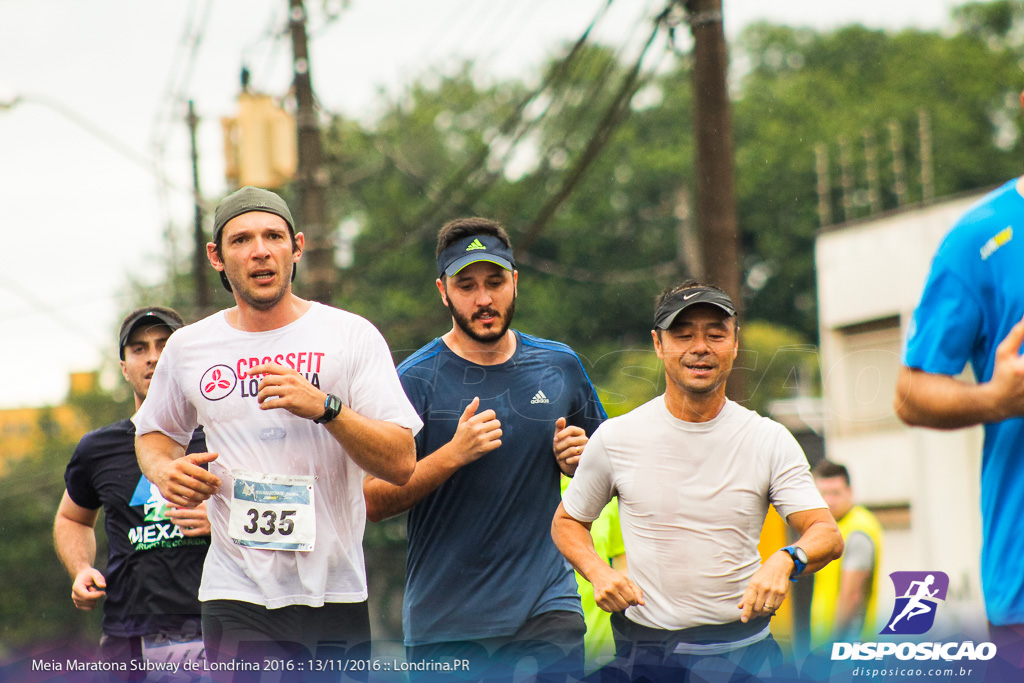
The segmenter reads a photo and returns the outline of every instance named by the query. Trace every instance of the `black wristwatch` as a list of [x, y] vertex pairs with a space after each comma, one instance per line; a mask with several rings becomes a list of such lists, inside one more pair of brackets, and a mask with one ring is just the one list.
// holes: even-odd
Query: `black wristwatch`
[[343, 405], [340, 399], [336, 396], [332, 394], [328, 394], [324, 404], [324, 413], [319, 417], [312, 420], [317, 424], [325, 424], [335, 419], [342, 409]]
[[787, 546], [780, 549], [780, 551], [788, 552], [794, 563], [794, 568], [789, 579], [795, 582], [798, 575], [800, 575], [808, 563], [808, 558], [805, 551], [801, 548], [797, 546]]

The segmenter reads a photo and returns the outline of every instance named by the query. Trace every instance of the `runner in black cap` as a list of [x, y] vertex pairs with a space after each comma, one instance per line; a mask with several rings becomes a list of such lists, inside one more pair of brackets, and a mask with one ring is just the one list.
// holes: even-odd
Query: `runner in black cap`
[[[143, 658], [164, 661], [196, 660], [201, 653], [200, 608], [197, 596], [202, 569], [209, 542], [209, 524], [204, 506], [184, 511], [169, 505], [141, 473], [134, 453], [134, 425], [127, 418], [83, 436], [65, 472], [66, 489], [54, 522], [55, 549], [73, 580], [71, 597], [77, 609], [92, 610], [105, 596], [99, 659], [108, 662], [141, 662]], [[122, 372], [134, 392], [136, 411], [146, 397], [157, 362], [171, 333], [184, 325], [181, 316], [170, 308], [151, 306], [137, 309], [126, 316], [119, 330], [118, 346]], [[105, 571], [95, 568], [96, 541], [94, 528], [101, 507], [104, 511], [109, 550]], [[201, 429], [195, 431], [188, 452], [206, 451]]]
[[[813, 481], [803, 452], [787, 429], [726, 398], [725, 386], [738, 350], [736, 308], [729, 296], [717, 287], [690, 281], [664, 292], [657, 301], [652, 334], [655, 351], [664, 364], [666, 392], [627, 414], [609, 420], [594, 433], [553, 521], [552, 533], [559, 550], [593, 586], [597, 605], [610, 612], [620, 670], [608, 680], [694, 680], [712, 670], [717, 681], [758, 680], [782, 655], [769, 632], [769, 620], [789, 593], [790, 581], [819, 569], [842, 553], [842, 537]], [[619, 499], [620, 523], [629, 561], [629, 577], [608, 566], [594, 551], [588, 527], [615, 494]], [[762, 565], [758, 551], [759, 535], [770, 503], [796, 532], [796, 542], [771, 554]]]
[[568, 346], [511, 330], [519, 276], [508, 235], [496, 222], [478, 217], [449, 222], [438, 234], [436, 286], [452, 317], [452, 330], [420, 349], [399, 366], [402, 385], [426, 424], [416, 439], [418, 462], [411, 481], [401, 488], [370, 477], [364, 483], [369, 519], [378, 520], [409, 510], [409, 554], [403, 618], [408, 657], [415, 663], [469, 659], [473, 678], [508, 680], [512, 665], [525, 658], [540, 668], [543, 681], [582, 673], [584, 623], [575, 577], [550, 540], [550, 521], [560, 497], [559, 472], [573, 474], [588, 436], [606, 416], [578, 357]]

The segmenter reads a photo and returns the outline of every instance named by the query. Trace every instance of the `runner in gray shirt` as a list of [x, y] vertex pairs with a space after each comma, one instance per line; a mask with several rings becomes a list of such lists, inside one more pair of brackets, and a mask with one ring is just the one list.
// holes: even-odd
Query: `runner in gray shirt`
[[[665, 366], [666, 393], [624, 416], [608, 420], [592, 435], [553, 522], [552, 533], [559, 550], [593, 585], [598, 605], [611, 612], [619, 666], [633, 677], [711, 666], [753, 674], [782, 658], [768, 628], [769, 619], [789, 593], [791, 579], [816, 571], [841, 554], [842, 537], [814, 483], [805, 457], [792, 435], [781, 426], [725, 398], [725, 385], [738, 349], [735, 307], [727, 295], [717, 288], [689, 281], [659, 297], [652, 335], [655, 349]], [[615, 571], [594, 552], [588, 528], [606, 503], [617, 494], [630, 576]], [[769, 506], [773, 504], [799, 538], [761, 563], [756, 544]]]

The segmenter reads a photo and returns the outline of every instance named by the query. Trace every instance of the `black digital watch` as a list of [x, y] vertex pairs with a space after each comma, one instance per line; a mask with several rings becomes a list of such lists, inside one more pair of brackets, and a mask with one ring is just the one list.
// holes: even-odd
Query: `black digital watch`
[[328, 394], [324, 404], [324, 413], [319, 417], [312, 420], [317, 424], [325, 424], [335, 419], [342, 409], [343, 405], [340, 399], [336, 396], [332, 394]]

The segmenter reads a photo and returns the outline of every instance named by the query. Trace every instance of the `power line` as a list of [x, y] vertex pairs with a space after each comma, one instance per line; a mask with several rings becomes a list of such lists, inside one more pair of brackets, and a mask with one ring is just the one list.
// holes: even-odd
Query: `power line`
[[[172, 60], [172, 67], [162, 99], [162, 104], [158, 109], [151, 139], [151, 145], [161, 179], [166, 179], [165, 146], [174, 124], [182, 121], [183, 105], [188, 99], [185, 93], [190, 83], [213, 4], [212, 0], [206, 0], [205, 9], [199, 16], [199, 0], [193, 0], [185, 24], [185, 28], [180, 39], [177, 52]], [[175, 275], [178, 260], [172, 230], [173, 221], [171, 217], [170, 202], [166, 192], [162, 186], [158, 186], [157, 199], [163, 217], [165, 239], [171, 249], [171, 258], [167, 260], [171, 278]], [[189, 188], [194, 203], [210, 210], [193, 189]]]
[[[532, 188], [526, 193], [541, 192], [543, 187], [548, 183], [552, 175], [550, 163], [552, 150], [565, 149], [570, 146], [570, 138], [575, 134], [582, 122], [592, 111], [594, 103], [598, 103], [601, 92], [609, 85], [612, 74], [617, 68], [626, 49], [637, 35], [657, 0], [652, 0], [647, 6], [642, 16], [634, 25], [627, 40], [615, 48], [594, 79], [590, 89], [582, 99], [588, 105], [576, 106], [570, 114], [570, 118], [562, 124], [563, 134], [558, 141], [548, 145], [546, 151], [541, 154], [541, 163], [528, 181]], [[543, 114], [550, 118], [561, 114], [569, 106], [564, 97], [561, 102], [555, 103]]]
[[524, 265], [546, 274], [587, 284], [628, 285], [675, 276], [679, 271], [678, 262], [674, 260], [629, 271], [595, 271], [591, 269], [570, 267], [529, 253], [517, 248], [515, 253], [517, 265]]
[[[593, 18], [580, 37], [574, 43], [567, 54], [548, 73], [537, 88], [520, 100], [511, 113], [499, 126], [500, 134], [509, 135], [513, 133], [513, 144], [523, 137], [536, 123], [536, 119], [522, 126], [524, 112], [531, 102], [535, 101], [547, 88], [552, 88], [565, 77], [569, 67], [580, 53], [594, 28], [605, 15], [613, 0], [607, 0]], [[484, 148], [451, 177], [441, 190], [439, 199], [430, 206], [413, 222], [414, 226], [403, 239], [397, 240], [403, 246], [411, 244], [434, 226], [438, 214], [447, 207], [455, 193], [477, 172], [482, 168], [490, 153], [490, 145]], [[473, 204], [472, 199], [465, 204]]]
[[69, 317], [58, 314], [57, 309], [48, 303], [39, 298], [30, 291], [23, 287], [16, 281], [0, 273], [0, 281], [6, 289], [49, 317], [63, 327], [78, 336], [83, 337], [89, 341], [94, 348], [102, 353], [106, 353], [107, 343], [99, 340], [92, 331], [80, 325]]
[[[474, 40], [469, 41], [466, 47], [467, 51], [474, 55], [474, 62], [481, 62], [485, 63], [507, 46], [508, 41], [502, 39], [502, 32], [507, 33], [516, 26], [513, 17], [514, 11], [528, 5], [521, 0], [504, 0], [504, 6], [499, 2], [483, 3], [491, 6], [493, 10], [487, 23], [478, 25], [475, 32]], [[490, 47], [490, 55], [484, 50]]]
[[20, 94], [10, 101], [0, 101], [0, 110], [10, 109], [24, 103], [40, 105], [49, 109], [75, 124], [131, 162], [143, 169], [157, 180], [158, 186], [163, 189], [171, 189], [191, 195], [191, 189], [173, 182], [168, 179], [162, 174], [154, 161], [137, 152], [116, 137], [90, 121], [71, 108], [57, 100], [44, 96], [33, 94]]
[[[486, 16], [498, 14], [498, 3], [482, 2], [474, 0], [467, 1], [455, 7], [440, 25], [444, 29], [442, 33], [435, 32], [426, 39], [414, 54], [423, 56], [417, 59], [417, 66], [434, 61], [429, 58], [429, 48], [446, 43], [452, 33], [468, 33], [459, 26], [466, 25], [476, 29], [477, 35], [482, 35], [483, 31], [479, 28], [484, 21]], [[471, 13], [467, 8], [476, 9], [476, 14]]]
[[200, 18], [198, 5], [203, 0], [193, 0], [185, 22], [185, 26], [178, 43], [177, 50], [172, 58], [170, 71], [153, 126], [151, 145], [162, 159], [163, 148], [173, 126], [178, 123], [180, 118], [178, 108], [188, 100], [185, 93], [191, 81], [197, 61], [198, 51], [203, 39], [213, 5], [212, 0], [206, 0], [205, 10]]
[[[248, 65], [250, 59], [249, 54], [259, 44], [270, 41], [270, 47], [264, 51], [262, 68], [254, 70], [250, 69], [257, 79], [267, 79], [266, 74], [270, 73], [272, 63], [278, 56], [288, 34], [287, 21], [282, 19], [280, 13], [285, 6], [282, 0], [276, 0], [272, 6], [272, 10], [266, 27], [262, 34], [245, 46], [242, 51], [242, 59], [243, 65]], [[264, 85], [254, 86], [255, 90], [262, 92], [267, 90]]]
[[[578, 57], [589, 36], [608, 10], [612, 0], [607, 0], [566, 55], [548, 71], [541, 85], [522, 98], [500, 127], [502, 133], [512, 138], [501, 161], [500, 170], [490, 173], [492, 180], [478, 187], [469, 195], [462, 194], [467, 181], [480, 171], [493, 152], [491, 144], [484, 148], [450, 177], [439, 189], [420, 175], [405, 161], [399, 150], [389, 150], [378, 136], [371, 136], [371, 143], [407, 178], [428, 196], [431, 206], [414, 222], [418, 226], [396, 240], [394, 246], [405, 247], [417, 240], [425, 230], [433, 228], [432, 219], [441, 211], [456, 205], [470, 213], [474, 204], [493, 187], [516, 147], [525, 135], [560, 106], [566, 106], [564, 99], [552, 98], [539, 113], [527, 120], [524, 115], [528, 106], [548, 89], [553, 89], [567, 77], [569, 68]], [[669, 11], [667, 7], [654, 20], [654, 25], [633, 65], [615, 92], [590, 141], [559, 191], [548, 202], [532, 223], [526, 242], [520, 246], [521, 262], [525, 265], [553, 275], [582, 282], [616, 284], [632, 283], [675, 273], [679, 267], [675, 260], [652, 267], [629, 271], [596, 274], [582, 269], [568, 268], [531, 254], [526, 250], [573, 189], [626, 115], [631, 98], [645, 81], [641, 76], [646, 55], [665, 22]], [[641, 19], [628, 40], [617, 48], [602, 68], [602, 73], [609, 75], [618, 63], [618, 56], [625, 51], [646, 19]], [[607, 86], [607, 79], [601, 77], [585, 98], [589, 102], [595, 101], [598, 93]], [[585, 107], [577, 107], [573, 118], [576, 122], [591, 111]]]
[[[583, 175], [625, 117], [632, 97], [645, 81], [641, 76], [645, 58], [666, 20], [670, 8], [666, 8], [654, 20], [654, 25], [633, 65], [620, 85], [586, 148], [558, 193], [552, 197], [533, 222], [526, 241], [520, 245], [519, 253], [522, 264], [556, 276], [588, 283], [625, 284], [674, 274], [679, 267], [675, 260], [644, 269], [597, 274], [581, 269], [563, 267], [551, 261], [531, 255], [527, 249]], [[391, 160], [399, 172], [415, 182], [429, 197], [433, 206], [428, 216], [454, 204], [469, 212], [477, 201], [492, 188], [500, 172], [492, 173], [492, 180], [460, 200], [453, 191], [479, 170], [491, 151], [489, 147], [462, 168], [441, 190], [441, 194], [431, 190], [430, 183], [413, 171], [396, 150], [387, 150], [379, 138], [374, 138], [373, 143], [381, 153]], [[542, 84], [524, 99], [502, 126], [502, 130], [513, 129], [515, 136], [500, 165], [504, 168], [518, 141], [541, 120], [549, 115], [557, 101], [553, 99], [540, 113], [524, 124], [522, 115], [527, 105], [538, 97], [541, 92], [562, 80], [569, 66], [610, 3], [609, 1], [567, 55], [550, 71]], [[424, 229], [434, 227], [423, 219], [423, 223], [409, 234], [396, 241], [404, 247], [416, 240]], [[590, 102], [605, 85], [605, 79], [600, 78], [597, 86], [590, 91]], [[604, 73], [609, 73], [619, 61], [611, 57], [604, 67]], [[587, 108], [577, 107], [574, 120], [581, 118]], [[624, 44], [615, 52], [616, 56], [626, 48]]]
[[625, 118], [630, 101], [642, 82], [640, 77], [642, 66], [648, 50], [660, 31], [669, 10], [668, 7], [657, 19], [647, 42], [602, 119], [593, 135], [560, 189], [547, 203], [533, 221], [525, 237], [521, 242], [521, 248], [528, 251], [555, 213], [586, 173], [590, 165], [607, 143], [613, 133]]

